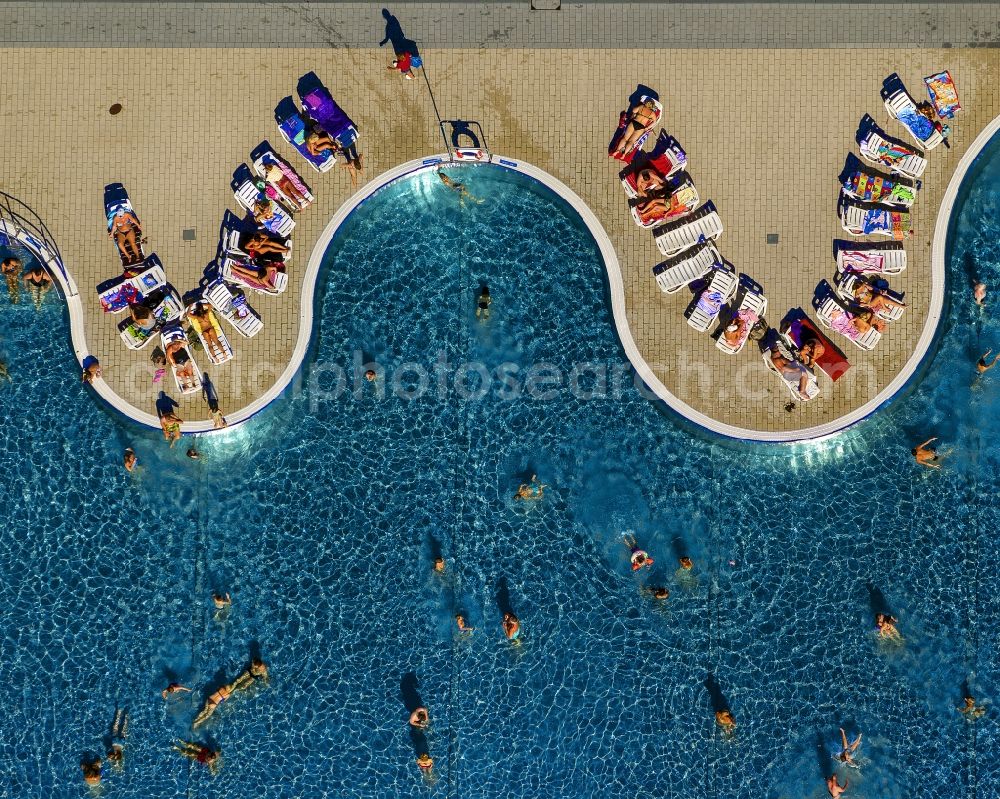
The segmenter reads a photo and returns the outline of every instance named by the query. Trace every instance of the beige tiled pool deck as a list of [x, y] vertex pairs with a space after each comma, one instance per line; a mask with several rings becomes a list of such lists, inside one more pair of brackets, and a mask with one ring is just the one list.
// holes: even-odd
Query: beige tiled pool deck
[[[791, 431], [830, 422], [873, 398], [907, 362], [922, 331], [929, 307], [931, 240], [942, 196], [964, 151], [1000, 110], [997, 81], [1000, 58], [993, 49], [847, 46], [836, 47], [710, 47], [629, 50], [619, 47], [421, 46], [440, 116], [480, 121], [492, 152], [532, 163], [563, 181], [596, 213], [618, 255], [623, 277], [628, 324], [639, 351], [665, 386], [695, 409], [731, 426], [770, 432]], [[299, 331], [298, 302], [305, 264], [325, 225], [353, 191], [344, 170], [317, 174], [279, 137], [272, 109], [306, 71], [315, 70], [361, 128], [367, 178], [444, 148], [425, 80], [403, 81], [385, 69], [392, 51], [376, 47], [381, 34], [380, 6], [353, 6], [375, 33], [370, 46], [296, 47], [177, 47], [9, 46], [0, 49], [4, 81], [2, 189], [34, 207], [53, 233], [82, 296], [89, 351], [101, 361], [107, 386], [134, 406], [152, 414], [159, 385], [151, 383], [150, 350], [128, 351], [117, 336], [118, 316], [102, 315], [93, 286], [121, 271], [103, 222], [102, 189], [111, 181], [124, 183], [168, 278], [182, 293], [194, 287], [214, 254], [223, 210], [236, 207], [229, 185], [233, 170], [265, 137], [303, 174], [319, 199], [297, 218], [289, 290], [279, 297], [249, 296], [265, 322], [265, 331], [251, 341], [232, 333], [235, 361], [210, 371], [225, 413], [244, 407], [269, 389], [288, 362]], [[816, 283], [833, 275], [832, 241], [846, 237], [836, 217], [837, 181], [862, 116], [869, 112], [888, 133], [908, 141], [904, 128], [888, 117], [878, 96], [883, 78], [897, 71], [918, 100], [924, 95], [922, 76], [949, 68], [966, 109], [953, 122], [952, 148], [933, 150], [913, 212], [916, 235], [906, 243], [909, 268], [891, 284], [905, 293], [909, 308], [870, 354], [831, 334], [855, 367], [834, 386], [821, 375], [822, 397], [786, 413], [787, 391], [750, 346], [736, 358], [721, 354], [707, 335], [695, 333], [681, 317], [691, 295], [659, 293], [649, 268], [662, 259], [650, 234], [633, 223], [617, 175], [620, 165], [604, 154], [626, 96], [641, 82], [658, 89], [665, 104], [663, 125], [688, 150], [689, 170], [703, 199], [713, 199], [726, 227], [718, 247], [727, 259], [764, 286], [769, 302], [768, 321], [775, 325], [790, 308], [809, 309]], [[187, 422], [208, 419], [207, 405], [197, 396], [181, 400], [179, 413]], [[413, 5], [394, 8], [409, 36], [420, 39], [420, 29], [407, 24]], [[196, 241], [182, 241], [182, 230], [195, 228]], [[117, 117], [107, 113], [113, 102], [125, 107]], [[766, 233], [778, 233], [778, 245], [765, 244]], [[168, 375], [163, 386], [180, 400]], [[541, 27], [552, 17], [534, 16]]]

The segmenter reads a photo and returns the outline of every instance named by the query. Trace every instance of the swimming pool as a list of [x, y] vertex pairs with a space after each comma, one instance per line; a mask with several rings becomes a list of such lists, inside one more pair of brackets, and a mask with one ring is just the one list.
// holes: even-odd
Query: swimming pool
[[[80, 757], [98, 751], [117, 704], [131, 717], [126, 770], [104, 781], [110, 796], [366, 796], [545, 797], [638, 796], [820, 797], [838, 726], [864, 731], [863, 764], [854, 795], [959, 797], [1000, 784], [996, 709], [974, 729], [956, 714], [964, 679], [987, 702], [997, 698], [998, 578], [989, 557], [997, 548], [997, 414], [992, 372], [971, 388], [974, 357], [1000, 342], [995, 321], [974, 311], [963, 288], [971, 272], [998, 285], [997, 205], [1000, 200], [1000, 144], [982, 155], [959, 201], [949, 270], [956, 291], [936, 358], [913, 394], [837, 440], [813, 446], [752, 448], [697, 439], [634, 388], [612, 325], [597, 247], [570, 210], [546, 189], [498, 167], [468, 166], [459, 175], [481, 204], [460, 199], [426, 171], [385, 187], [352, 215], [329, 248], [316, 302], [317, 338], [296, 388], [248, 425], [197, 442], [207, 457], [196, 463], [86, 398], [70, 354], [64, 312], [51, 300], [38, 312], [0, 297], [1, 349], [15, 380], [0, 387], [3, 536], [0, 540], [0, 602], [5, 608], [0, 699], [7, 709], [0, 752], [8, 766], [0, 796], [80, 796]], [[272, 668], [270, 688], [226, 703], [198, 738], [221, 746], [225, 763], [216, 778], [170, 752], [171, 740], [186, 736], [206, 686], [233, 679], [257, 650]], [[417, 698], [429, 707], [436, 780], [425, 785], [405, 719]], [[954, 450], [943, 472], [917, 471], [907, 450], [933, 434]], [[906, 646], [885, 648], [872, 636], [872, 608], [884, 602], [899, 616]], [[632, 531], [656, 559], [652, 572], [632, 575], [621, 535]], [[740, 724], [732, 741], [717, 733], [711, 711], [721, 695]], [[514, 490], [534, 472], [549, 486], [541, 504], [514, 502]], [[500, 607], [510, 604], [523, 623], [520, 644], [510, 645], [499, 632]], [[493, 296], [489, 323], [476, 322], [473, 306], [482, 281]], [[231, 591], [234, 609], [224, 621], [214, 619], [211, 591]], [[136, 447], [143, 470], [128, 477], [119, 464], [125, 445]], [[454, 635], [452, 616], [460, 608], [477, 630], [465, 640]], [[158, 693], [172, 679], [196, 690], [166, 703]], [[640, 587], [667, 584], [671, 599], [658, 606]], [[374, 386], [356, 374], [370, 361], [381, 371]], [[438, 548], [448, 560], [443, 578], [429, 569]], [[675, 571], [680, 554], [694, 558], [692, 573]], [[492, 388], [479, 397], [483, 369]]]

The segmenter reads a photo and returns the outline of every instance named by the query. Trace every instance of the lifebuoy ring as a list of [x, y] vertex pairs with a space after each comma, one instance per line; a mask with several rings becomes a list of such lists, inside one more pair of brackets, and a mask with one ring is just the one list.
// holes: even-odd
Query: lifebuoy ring
[[486, 160], [488, 156], [484, 152], [482, 149], [473, 150], [469, 149], [457, 149], [455, 155], [461, 160], [475, 160], [479, 161]]

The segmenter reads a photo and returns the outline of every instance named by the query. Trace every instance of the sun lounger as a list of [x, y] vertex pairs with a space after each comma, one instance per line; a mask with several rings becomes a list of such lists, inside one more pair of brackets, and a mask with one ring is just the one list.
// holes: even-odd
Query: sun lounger
[[[855, 293], [861, 283], [867, 282], [863, 277], [852, 271], [848, 271], [840, 275], [835, 287], [839, 296], [849, 304], [856, 302]], [[890, 322], [895, 321], [902, 317], [905, 308], [901, 303], [890, 309], [882, 309], [876, 312], [877, 317]], [[880, 290], [880, 293], [884, 294], [890, 299], [902, 303], [902, 297], [897, 293], [886, 290]]]
[[251, 338], [263, 329], [263, 322], [259, 316], [246, 300], [245, 296], [241, 293], [235, 294], [223, 280], [215, 280], [205, 288], [204, 296], [221, 315], [239, 332], [245, 337]]
[[325, 172], [332, 168], [337, 162], [333, 151], [324, 151], [317, 155], [310, 153], [305, 144], [305, 139], [309, 129], [309, 125], [302, 117], [295, 105], [294, 100], [290, 96], [282, 99], [275, 110], [275, 118], [282, 136], [318, 171]]
[[667, 256], [675, 255], [701, 242], [717, 238], [723, 233], [723, 225], [712, 201], [708, 201], [690, 215], [682, 219], [674, 221], [653, 229], [654, 238], [661, 253]]
[[[820, 390], [815, 373], [795, 357], [789, 349], [781, 342], [776, 341], [772, 346], [762, 352], [763, 359], [767, 367], [776, 374], [786, 386], [794, 399], [803, 402], [810, 401], [820, 394]], [[775, 350], [790, 363], [785, 369], [785, 371], [779, 370], [772, 360], [772, 354]], [[804, 391], [800, 391], [801, 379], [804, 374], [807, 381], [804, 387]]]
[[853, 236], [864, 236], [877, 235], [889, 237], [899, 241], [912, 235], [910, 213], [876, 205], [863, 204], [842, 195], [840, 204], [839, 213], [843, 229]]
[[927, 161], [922, 152], [890, 139], [876, 126], [872, 126], [858, 142], [861, 156], [872, 163], [887, 167], [893, 171], [914, 179], [919, 179], [926, 168]]
[[834, 383], [850, 370], [851, 364], [843, 353], [807, 315], [803, 314], [789, 319], [787, 325], [782, 321], [780, 337], [795, 353], [803, 346], [811, 341], [819, 344], [823, 347], [818, 358], [814, 357], [813, 367], [819, 367]]
[[[253, 164], [254, 170], [258, 176], [268, 182], [269, 187], [277, 194], [278, 199], [287, 207], [294, 210], [305, 210], [315, 199], [309, 187], [293, 167], [275, 153], [268, 142], [264, 141], [250, 153]], [[288, 180], [304, 199], [300, 203], [283, 190], [278, 182], [268, 180], [269, 168], [273, 174], [274, 166], [280, 171], [282, 177]]]
[[[106, 185], [104, 193], [104, 205], [108, 232], [110, 236], [114, 218], [119, 214], [130, 213], [138, 219], [126, 190], [120, 182]], [[131, 266], [144, 261], [146, 257], [141, 244], [141, 229], [136, 232], [136, 245], [139, 255], [138, 259], [130, 259], [125, 256], [111, 237], [123, 266]]]
[[717, 319], [723, 305], [731, 300], [735, 294], [738, 286], [738, 279], [735, 271], [723, 265], [718, 265], [713, 269], [711, 278], [705, 289], [701, 292], [687, 317], [688, 324], [700, 332], [707, 332], [712, 323]]
[[[234, 174], [231, 184], [236, 199], [246, 210], [252, 213], [256, 202], [261, 198], [261, 192], [257, 187], [249, 169], [245, 164], [241, 164]], [[290, 213], [277, 202], [267, 198], [270, 202], [273, 214], [270, 218], [258, 223], [260, 227], [276, 235], [288, 238], [296, 225]]]
[[706, 242], [690, 252], [686, 252], [654, 266], [652, 272], [661, 291], [669, 294], [675, 292], [692, 282], [706, 275], [715, 265], [722, 266], [722, 258], [718, 250], [712, 242]]
[[901, 244], [887, 243], [876, 248], [856, 249], [842, 249], [837, 251], [837, 272], [853, 271], [860, 274], [897, 274], [905, 270], [907, 261], [907, 255]]
[[[201, 373], [193, 359], [187, 337], [180, 325], [175, 323], [166, 327], [161, 334], [161, 342], [171, 367], [178, 390], [181, 394], [191, 394], [200, 391], [202, 387]], [[183, 359], [186, 355], [186, 362], [180, 365], [174, 363], [170, 354], [170, 345], [180, 342], [183, 346], [177, 353]]]
[[865, 332], [858, 331], [851, 322], [854, 318], [834, 297], [830, 296], [815, 302], [814, 306], [818, 317], [825, 326], [840, 333], [861, 349], [868, 351], [873, 349], [881, 339], [881, 332], [872, 326]]
[[638, 197], [640, 193], [637, 184], [638, 173], [645, 169], [650, 169], [657, 173], [664, 180], [686, 167], [687, 161], [686, 153], [674, 137], [661, 130], [655, 145], [649, 153], [638, 153], [633, 161], [619, 174], [624, 191], [629, 198]]
[[274, 273], [272, 282], [246, 275], [234, 270], [235, 266], [245, 265], [251, 268], [257, 268], [253, 264], [230, 253], [226, 253], [222, 258], [220, 269], [221, 275], [224, 280], [242, 285], [257, 292], [274, 295], [280, 294], [287, 289], [288, 277], [286, 273], [280, 270]]
[[883, 98], [885, 107], [889, 114], [903, 124], [913, 139], [927, 150], [932, 150], [944, 141], [944, 137], [936, 128], [934, 122], [923, 115], [917, 109], [916, 103], [900, 81], [893, 90], [883, 90]]
[[916, 194], [916, 187], [909, 179], [888, 175], [866, 168], [860, 168], [848, 174], [842, 184], [842, 189], [845, 194], [859, 201], [901, 206], [909, 208], [913, 204]]
[[[245, 248], [250, 234], [236, 227], [223, 227], [220, 236], [219, 254], [231, 254], [245, 260], [252, 260], [251, 256]], [[269, 234], [273, 238], [283, 243], [288, 250], [281, 255], [281, 259], [276, 263], [288, 264], [291, 259], [293, 245], [291, 239], [285, 239]]]
[[[617, 128], [608, 147], [609, 156], [628, 163], [638, 154], [654, 128], [658, 125], [662, 117], [663, 107], [659, 101], [643, 94], [639, 99], [638, 103], [621, 112]], [[630, 115], [634, 108], [647, 102], [652, 103], [654, 107], [654, 120], [624, 153], [616, 153], [616, 151], [620, 142], [631, 126]]]
[[666, 196], [651, 198], [636, 198], [629, 201], [631, 215], [639, 226], [647, 229], [668, 221], [682, 218], [690, 214], [698, 205], [700, 198], [692, 180], [685, 171], [667, 179], [662, 190], [656, 193]]
[[130, 316], [118, 323], [119, 334], [126, 346], [132, 349], [142, 349], [156, 334], [164, 325], [177, 320], [181, 317], [183, 310], [180, 298], [172, 287], [166, 286], [148, 296], [145, 301], [146, 306], [151, 308], [152, 314], [156, 321], [155, 327], [150, 330], [143, 330]]
[[[233, 351], [219, 320], [208, 301], [200, 300], [190, 304], [186, 310], [188, 322], [198, 335], [205, 353], [212, 364], [221, 365], [233, 358]], [[197, 317], [194, 312], [200, 304], [207, 308], [207, 320]], [[205, 334], [209, 329], [214, 330], [217, 343], [208, 339]]]
[[944, 71], [923, 79], [931, 101], [938, 115], [944, 119], [952, 119], [956, 113], [962, 109], [954, 82], [949, 71]]
[[116, 313], [126, 309], [130, 305], [141, 301], [166, 284], [166, 276], [158, 259], [154, 255], [147, 258], [145, 268], [133, 277], [124, 277], [116, 278], [101, 284], [97, 288], [102, 309], [106, 313]]
[[727, 326], [738, 324], [740, 335], [738, 341], [732, 342], [725, 339], [725, 330], [720, 334], [716, 342], [717, 348], [728, 354], [738, 354], [743, 348], [753, 327], [765, 314], [767, 307], [767, 299], [763, 294], [753, 290], [748, 290], [742, 299], [740, 304]]
[[360, 137], [354, 123], [332, 97], [329, 91], [324, 86], [319, 85], [300, 95], [304, 112], [332, 137], [344, 146], [348, 146]]

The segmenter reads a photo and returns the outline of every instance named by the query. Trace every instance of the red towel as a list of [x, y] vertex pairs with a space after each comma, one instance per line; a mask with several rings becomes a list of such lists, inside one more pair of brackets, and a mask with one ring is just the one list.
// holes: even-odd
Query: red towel
[[793, 322], [789, 332], [798, 346], [801, 346], [801, 328], [809, 331], [811, 337], [816, 338], [823, 346], [825, 351], [821, 357], [817, 360], [816, 365], [833, 381], [837, 380], [850, 369], [850, 364], [844, 353], [831, 342], [808, 317], [802, 317]]

